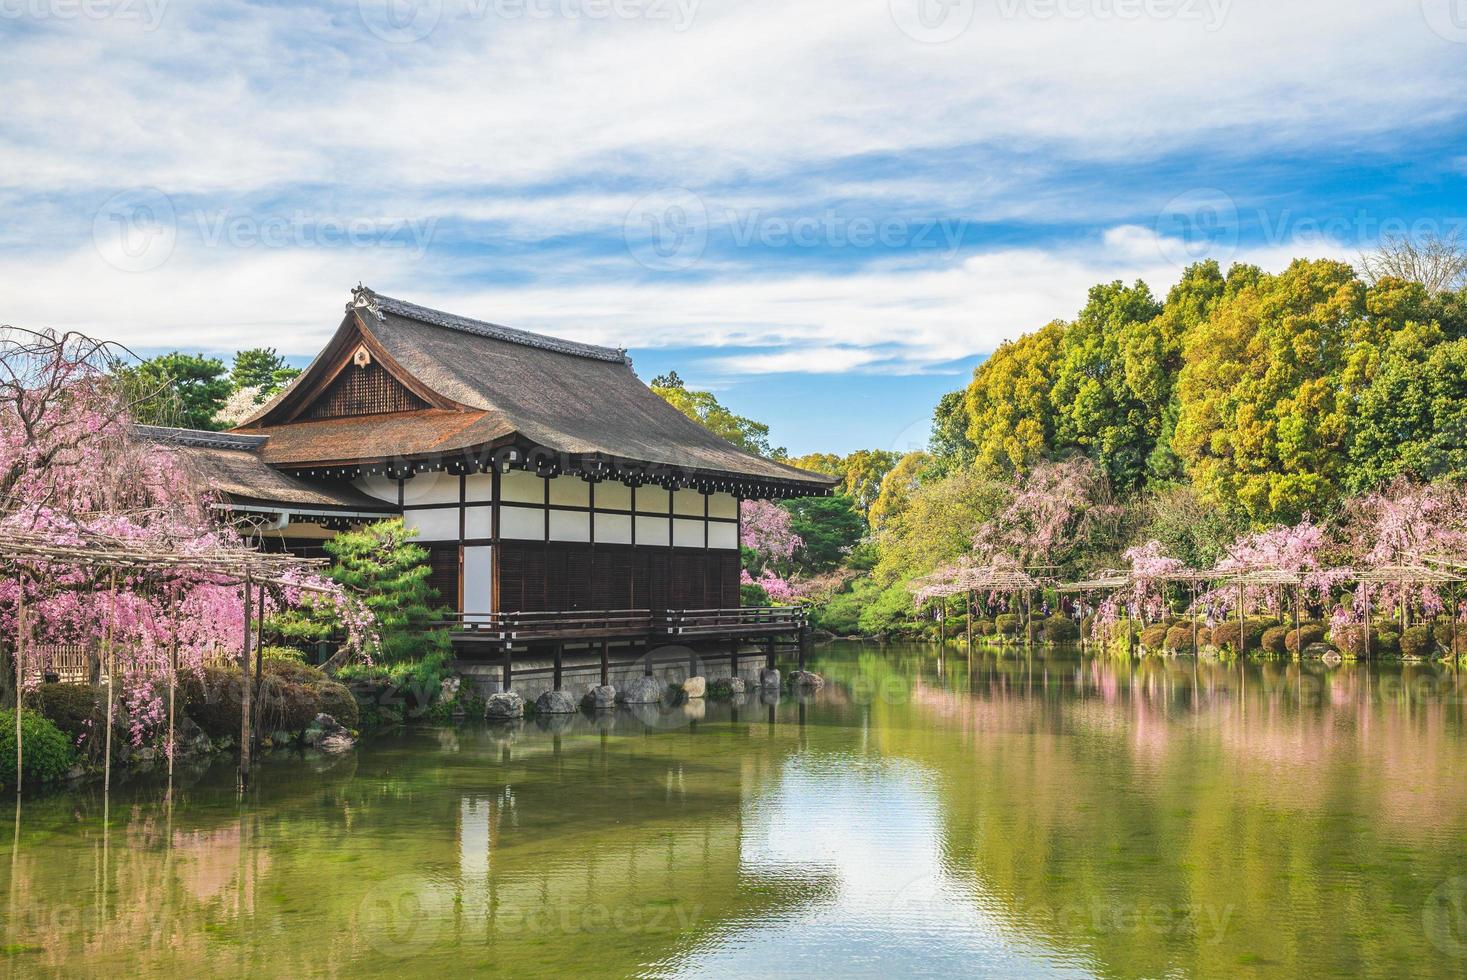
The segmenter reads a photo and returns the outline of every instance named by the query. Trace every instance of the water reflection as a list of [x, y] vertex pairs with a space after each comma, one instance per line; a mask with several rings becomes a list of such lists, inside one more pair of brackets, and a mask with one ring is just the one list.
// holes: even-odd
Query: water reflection
[[663, 976], [948, 975], [1462, 975], [1467, 963], [1467, 821], [1462, 692], [1456, 672], [1439, 667], [1100, 660], [1070, 653], [936, 657], [931, 649], [846, 646], [828, 650], [819, 666], [831, 682], [817, 695], [661, 706], [485, 727], [409, 731], [377, 740], [344, 759], [269, 757], [248, 799], [237, 800], [227, 764], [181, 785], [170, 806], [151, 782], [113, 789], [105, 828], [101, 795], [90, 791], [27, 800], [5, 858], [3, 970], [7, 975], [222, 973], [396, 975], [408, 970]]

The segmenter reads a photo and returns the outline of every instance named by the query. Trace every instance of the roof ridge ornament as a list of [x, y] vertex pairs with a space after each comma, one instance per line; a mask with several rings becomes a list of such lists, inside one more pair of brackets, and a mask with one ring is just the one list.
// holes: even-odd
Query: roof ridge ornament
[[357, 309], [364, 310], [371, 314], [379, 321], [384, 321], [385, 317], [376, 293], [359, 281], [358, 286], [352, 289], [352, 300], [347, 306], [347, 313]]

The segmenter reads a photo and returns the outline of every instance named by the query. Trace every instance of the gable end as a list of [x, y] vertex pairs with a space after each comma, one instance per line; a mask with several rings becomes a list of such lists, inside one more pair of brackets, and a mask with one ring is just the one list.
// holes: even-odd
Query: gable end
[[298, 417], [302, 420], [315, 420], [416, 411], [430, 408], [429, 404], [400, 382], [374, 359], [358, 357], [344, 367], [335, 379]]

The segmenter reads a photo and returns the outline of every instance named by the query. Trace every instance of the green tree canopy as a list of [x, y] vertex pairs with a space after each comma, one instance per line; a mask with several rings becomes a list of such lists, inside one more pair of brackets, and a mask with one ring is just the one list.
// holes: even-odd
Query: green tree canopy
[[209, 430], [221, 428], [214, 419], [232, 390], [224, 362], [218, 359], [195, 354], [173, 352], [130, 365], [118, 365], [114, 371], [127, 388], [141, 396], [151, 395], [136, 407], [137, 422]]
[[257, 400], [262, 401], [276, 393], [300, 373], [299, 369], [291, 368], [274, 348], [253, 348], [236, 352], [229, 380], [234, 391], [253, 387], [259, 390]]
[[804, 541], [795, 554], [796, 570], [809, 574], [829, 571], [839, 566], [866, 533], [866, 522], [849, 497], [841, 493], [828, 497], [798, 498], [781, 504], [791, 515], [791, 529]]
[[674, 371], [667, 375], [656, 378], [650, 387], [657, 394], [684, 414], [720, 437], [749, 452], [772, 459], [784, 459], [788, 456], [786, 449], [770, 446], [768, 425], [736, 414], [721, 404], [711, 392], [688, 389]]

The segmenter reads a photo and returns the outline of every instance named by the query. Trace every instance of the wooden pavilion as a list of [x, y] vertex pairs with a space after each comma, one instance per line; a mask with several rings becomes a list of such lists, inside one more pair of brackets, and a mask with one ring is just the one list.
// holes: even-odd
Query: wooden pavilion
[[433, 582], [457, 615], [456, 643], [465, 651], [616, 638], [723, 639], [794, 632], [801, 624], [795, 611], [740, 609], [740, 501], [831, 494], [835, 480], [753, 455], [722, 440], [666, 403], [637, 378], [625, 351], [547, 337], [434, 310], [357, 287], [330, 342], [292, 384], [229, 434], [153, 428], [146, 432], [190, 457], [236, 518], [252, 518], [268, 547], [313, 557], [324, 540], [344, 527], [400, 515], [430, 553]]

